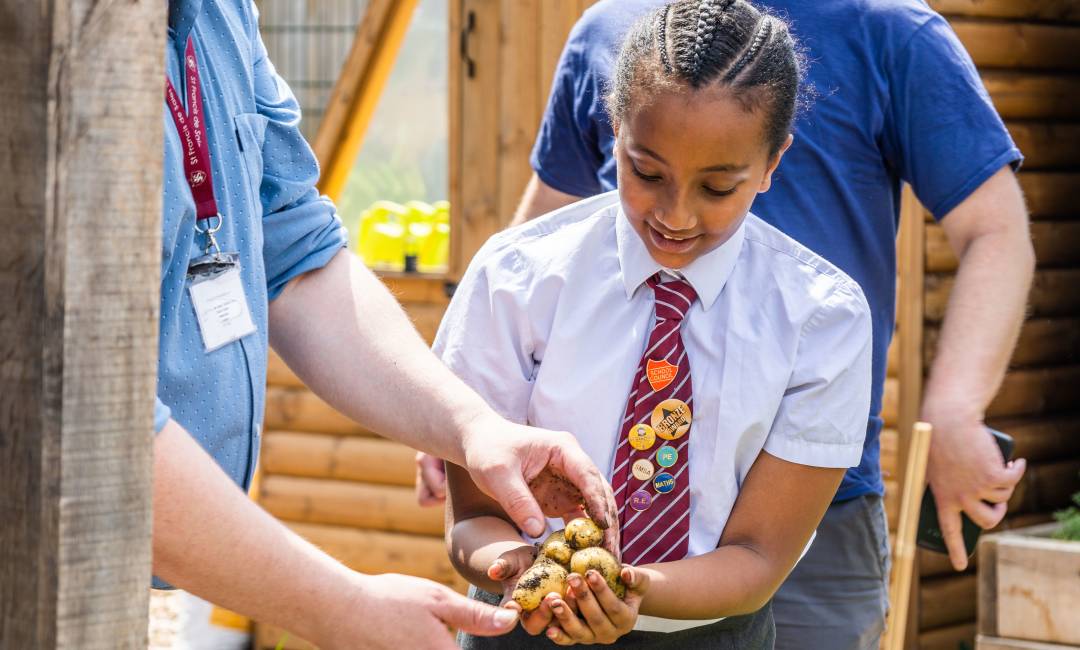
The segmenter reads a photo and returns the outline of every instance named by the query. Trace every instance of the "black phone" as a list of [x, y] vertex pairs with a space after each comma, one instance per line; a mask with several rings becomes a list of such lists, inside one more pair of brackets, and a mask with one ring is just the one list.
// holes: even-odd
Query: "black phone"
[[[939, 553], [948, 554], [948, 550], [939, 524], [937, 508], [932, 492], [928, 485], [925, 491], [921, 506], [918, 528], [917, 545], [922, 548]], [[962, 534], [966, 552], [969, 558], [975, 553], [978, 540], [982, 529], [965, 514], [961, 512], [962, 526]], [[993, 429], [988, 429], [998, 446], [1003, 458], [1006, 463], [1011, 459], [1014, 448], [1014, 441], [1011, 436]]]

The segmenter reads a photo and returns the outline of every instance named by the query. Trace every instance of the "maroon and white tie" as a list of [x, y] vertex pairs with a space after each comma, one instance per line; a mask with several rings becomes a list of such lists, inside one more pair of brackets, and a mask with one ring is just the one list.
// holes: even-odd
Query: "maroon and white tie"
[[621, 531], [622, 561], [632, 565], [679, 560], [686, 556], [688, 547], [690, 503], [689, 445], [693, 403], [690, 366], [680, 332], [683, 319], [698, 297], [689, 283], [681, 279], [661, 283], [657, 274], [647, 281], [654, 293], [656, 320], [637, 371], [620, 428], [612, 475], [612, 486], [619, 509]]

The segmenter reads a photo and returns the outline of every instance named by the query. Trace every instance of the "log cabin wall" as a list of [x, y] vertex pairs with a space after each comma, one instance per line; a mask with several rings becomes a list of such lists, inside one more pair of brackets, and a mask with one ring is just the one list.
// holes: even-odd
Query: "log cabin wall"
[[[1080, 329], [1080, 207], [1075, 200], [1080, 181], [1080, 60], [1075, 55], [1080, 42], [1080, 4], [1069, 0], [930, 0], [929, 4], [946, 16], [973, 58], [997, 108], [1026, 158], [1019, 175], [1031, 215], [1037, 270], [1029, 301], [1029, 313], [1004, 384], [988, 410], [988, 423], [1016, 438], [1016, 456], [1029, 459], [1029, 469], [1013, 496], [1004, 528], [1049, 520], [1051, 512], [1066, 505], [1070, 494], [1080, 489]], [[920, 585], [916, 609], [919, 649], [950, 650], [974, 647], [976, 591], [974, 568], [957, 576], [943, 557], [920, 551]], [[941, 227], [927, 217], [925, 232], [924, 323], [924, 368], [930, 365], [957, 265]]]

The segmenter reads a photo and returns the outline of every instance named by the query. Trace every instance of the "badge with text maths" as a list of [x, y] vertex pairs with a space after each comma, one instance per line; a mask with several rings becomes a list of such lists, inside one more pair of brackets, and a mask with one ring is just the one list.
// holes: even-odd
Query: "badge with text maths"
[[663, 494], [671, 492], [675, 487], [675, 479], [673, 475], [664, 471], [663, 473], [657, 474], [653, 480], [653, 484], [654, 488], [658, 493]]
[[629, 441], [632, 447], [640, 451], [644, 451], [649, 449], [655, 444], [656, 434], [654, 429], [648, 425], [642, 423], [634, 425], [630, 429], [628, 435]]
[[666, 440], [675, 440], [686, 434], [690, 429], [692, 418], [689, 406], [685, 402], [675, 399], [669, 399], [663, 401], [653, 409], [651, 417], [651, 423], [656, 435]]
[[666, 360], [656, 360], [648, 359], [646, 366], [647, 378], [653, 391], [659, 391], [671, 384], [678, 374], [679, 366], [673, 365]]
[[634, 462], [632, 466], [632, 475], [639, 480], [644, 481], [651, 479], [654, 474], [654, 468], [651, 462], [647, 459], [642, 458]]

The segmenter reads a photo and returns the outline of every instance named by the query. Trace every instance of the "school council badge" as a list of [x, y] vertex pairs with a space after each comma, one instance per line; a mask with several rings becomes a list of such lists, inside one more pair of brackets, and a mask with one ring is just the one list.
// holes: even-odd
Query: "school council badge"
[[653, 391], [659, 391], [665, 388], [673, 382], [678, 373], [679, 367], [670, 363], [666, 360], [655, 360], [649, 359], [646, 366], [647, 378]]

